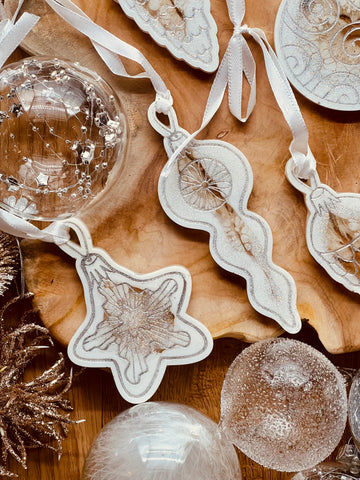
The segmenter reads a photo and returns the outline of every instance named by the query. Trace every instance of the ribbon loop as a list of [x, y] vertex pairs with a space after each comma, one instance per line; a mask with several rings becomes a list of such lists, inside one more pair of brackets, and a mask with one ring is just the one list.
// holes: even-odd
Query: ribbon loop
[[[118, 75], [133, 78], [146, 78], [150, 79], [157, 94], [165, 98], [172, 98], [164, 82], [141, 52], [134, 47], [128, 44], [95, 23], [78, 7], [69, 0], [46, 0], [49, 6], [62, 18], [69, 24], [89, 38], [97, 52], [112, 72]], [[145, 71], [134, 75], [128, 73], [120, 59], [119, 55], [134, 61], [140, 65]]]
[[169, 91], [167, 95], [162, 95], [158, 93], [156, 95], [155, 105], [155, 109], [157, 113], [162, 113], [166, 115], [168, 115], [173, 105], [173, 100], [171, 95]]

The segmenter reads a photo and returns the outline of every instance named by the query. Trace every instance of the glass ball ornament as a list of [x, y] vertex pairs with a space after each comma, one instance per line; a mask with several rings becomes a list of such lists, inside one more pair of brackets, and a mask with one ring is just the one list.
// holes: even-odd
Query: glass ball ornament
[[112, 170], [114, 175], [119, 171], [124, 155], [127, 138], [126, 119], [119, 101], [110, 86], [95, 73], [79, 65], [63, 60], [32, 57], [7, 66], [0, 73], [0, 207], [23, 218], [41, 220], [53, 220], [68, 217], [78, 212], [103, 190]]
[[347, 419], [347, 399], [345, 383], [343, 377], [329, 360], [322, 354], [308, 345], [292, 339], [278, 338], [259, 342], [248, 347], [234, 360], [227, 373], [223, 386], [221, 400], [221, 417], [219, 427], [231, 442], [254, 461], [266, 467], [281, 471], [293, 472], [310, 468], [322, 461], [333, 451], [341, 439]]
[[237, 455], [233, 446], [221, 436], [216, 423], [193, 408], [180, 404], [161, 402], [150, 402], [137, 405], [125, 411], [116, 417], [103, 428], [92, 446], [84, 465], [82, 480], [181, 480], [185, 479], [208, 480], [242, 480]]
[[346, 473], [346, 469], [342, 463], [334, 462], [324, 462], [312, 468], [299, 472], [289, 478], [292, 480], [354, 480], [359, 477], [354, 477], [351, 473], [347, 472]]
[[348, 407], [348, 413], [349, 423], [353, 439], [356, 446], [360, 451], [360, 370], [358, 370], [355, 375], [352, 381], [349, 394]]

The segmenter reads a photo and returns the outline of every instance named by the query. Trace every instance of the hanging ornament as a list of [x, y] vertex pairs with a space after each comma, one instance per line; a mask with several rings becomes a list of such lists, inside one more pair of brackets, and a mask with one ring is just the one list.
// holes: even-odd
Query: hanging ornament
[[4, 153], [1, 164], [0, 181], [0, 200], [2, 208], [24, 218], [47, 220], [69, 216], [85, 206], [99, 193], [103, 190], [112, 169], [116, 166], [113, 175], [118, 172], [123, 159], [127, 139], [125, 117], [113, 91], [99, 76], [84, 68], [64, 61], [32, 57], [6, 67], [0, 74], [0, 149]]
[[351, 111], [360, 110], [360, 50], [359, 46], [360, 22], [360, 0], [330, 0], [326, 1], [314, 0], [310, 2], [303, 0], [283, 0], [278, 11], [275, 27], [275, 42], [277, 54], [287, 76], [296, 89], [312, 101], [322, 106], [338, 110]]
[[29, 294], [24, 297], [14, 298], [3, 307], [0, 313], [0, 334], [1, 338], [0, 349], [0, 446], [1, 452], [0, 475], [6, 477], [17, 477], [6, 466], [8, 458], [12, 457], [26, 469], [27, 465], [27, 452], [28, 448], [43, 447], [53, 450], [60, 456], [62, 449], [62, 441], [67, 434], [69, 425], [76, 422], [70, 419], [68, 412], [72, 410], [70, 402], [65, 397], [71, 385], [71, 378], [67, 375], [63, 356], [59, 352], [59, 358], [54, 364], [29, 380], [24, 380], [23, 375], [34, 360], [41, 355], [42, 351], [52, 345], [52, 341], [48, 331], [31, 320], [35, 312], [31, 310], [25, 311], [17, 322], [15, 326], [11, 326], [7, 317], [7, 310], [18, 301], [32, 296]]
[[[184, 149], [182, 145], [190, 138], [190, 134], [178, 126], [175, 112], [172, 108], [168, 114], [171, 127], [167, 127], [158, 120], [155, 103], [149, 109], [149, 120], [154, 129], [164, 136], [164, 144], [169, 160], [159, 179], [159, 197], [162, 207], [169, 217], [182, 226], [204, 230], [210, 232], [210, 250], [214, 259], [222, 268], [246, 278], [249, 301], [257, 311], [275, 320], [286, 330], [293, 333], [301, 329], [301, 322], [296, 307], [296, 288], [293, 279], [287, 272], [272, 262], [272, 236], [270, 228], [263, 218], [247, 209], [247, 203], [252, 187], [252, 171], [246, 158], [238, 149], [225, 142], [215, 140], [191, 141]], [[180, 153], [176, 154], [179, 147]]]
[[162, 379], [167, 365], [176, 365], [193, 363], [204, 359], [211, 352], [213, 344], [211, 335], [204, 326], [186, 313], [191, 291], [191, 277], [187, 270], [181, 267], [170, 267], [145, 275], [138, 275], [115, 263], [105, 251], [92, 246], [91, 238], [85, 225], [77, 219], [72, 219], [65, 222], [65, 226], [72, 229], [78, 237], [80, 246], [71, 241], [59, 245], [62, 250], [76, 259], [76, 267], [83, 285], [87, 312], [86, 318], [69, 343], [68, 352], [70, 359], [76, 364], [89, 367], [107, 367], [111, 369], [116, 385], [123, 398], [132, 403], [139, 403], [147, 400], [155, 393]]
[[199, 412], [185, 405], [160, 402], [152, 402], [135, 406], [117, 416], [104, 427], [93, 444], [85, 462], [82, 480], [139, 480], [156, 480], [160, 479], [175, 480], [195, 478], [199, 480], [242, 480], [238, 459], [233, 446], [219, 433], [215, 422]]
[[218, 55], [219, 47], [216, 35], [217, 31], [216, 24], [210, 12], [210, 0], [199, 1], [189, 0], [114, 0], [119, 3], [126, 14], [135, 21], [142, 30], [150, 34], [157, 43], [165, 47], [177, 58], [183, 60], [195, 68], [199, 68], [207, 72], [214, 72], [218, 66]]
[[279, 338], [258, 342], [245, 349], [234, 361], [227, 373], [223, 386], [221, 398], [221, 413], [220, 428], [231, 442], [252, 459], [263, 466], [282, 471], [297, 471], [310, 468], [322, 461], [333, 451], [341, 439], [346, 424], [347, 414], [347, 397], [345, 383], [342, 376], [326, 357], [313, 348], [301, 342], [283, 338]]

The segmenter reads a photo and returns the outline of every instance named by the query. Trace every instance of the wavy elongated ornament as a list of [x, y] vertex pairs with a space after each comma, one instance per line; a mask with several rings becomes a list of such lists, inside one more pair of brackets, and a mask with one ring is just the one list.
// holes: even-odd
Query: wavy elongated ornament
[[248, 298], [253, 307], [262, 314], [275, 320], [288, 332], [295, 333], [301, 328], [301, 321], [296, 306], [296, 286], [290, 274], [272, 262], [272, 234], [269, 226], [263, 218], [247, 209], [247, 203], [253, 184], [252, 171], [246, 158], [237, 148], [226, 142], [214, 140], [191, 140], [185, 150], [176, 155], [177, 149], [182, 146], [189, 136], [188, 132], [178, 126], [174, 109], [169, 112], [170, 127], [166, 127], [158, 120], [154, 106], [149, 109], [149, 120], [155, 130], [164, 136], [164, 146], [170, 159], [160, 175], [158, 191], [161, 204], [168, 216], [177, 223], [185, 227], [207, 231], [210, 235], [210, 250], [214, 259], [221, 267], [246, 279]]
[[152, 36], [157, 43], [165, 47], [177, 58], [183, 60], [192, 66], [211, 73], [217, 69], [219, 61], [218, 55], [219, 47], [216, 35], [217, 31], [217, 26], [210, 12], [210, 0], [114, 0], [119, 3], [126, 14], [135, 21], [140, 28]]
[[308, 213], [306, 232], [307, 243], [309, 251], [314, 258], [327, 272], [332, 278], [353, 292], [360, 293], [360, 195], [353, 193], [338, 193], [321, 182], [316, 172], [307, 184], [297, 177], [294, 171], [294, 164], [291, 158], [286, 167], [287, 177], [292, 185], [304, 194]]
[[139, 275], [115, 263], [103, 249], [93, 247], [90, 235], [85, 225], [76, 218], [65, 222], [66, 226], [74, 230], [79, 238], [80, 245], [70, 241], [58, 247], [76, 259], [76, 268], [82, 282], [87, 310], [86, 318], [69, 342], [68, 351], [70, 359], [76, 364], [87, 367], [107, 367], [111, 369], [119, 393], [130, 403], [140, 403], [146, 401], [154, 394], [162, 379], [167, 365], [190, 364], [204, 359], [212, 351], [213, 341], [208, 330], [199, 322], [186, 313], [191, 291], [191, 276], [185, 268], [178, 266], [169, 267], [144, 275]]

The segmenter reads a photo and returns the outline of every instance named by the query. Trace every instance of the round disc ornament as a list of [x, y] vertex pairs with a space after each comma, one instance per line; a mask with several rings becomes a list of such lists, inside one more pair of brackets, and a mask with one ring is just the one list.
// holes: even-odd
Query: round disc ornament
[[92, 446], [85, 463], [82, 479], [87, 480], [178, 480], [195, 478], [199, 480], [241, 480], [238, 458], [232, 445], [220, 435], [216, 423], [196, 410], [185, 405], [160, 402], [150, 402], [130, 408], [116, 417], [104, 427]]
[[10, 212], [27, 219], [52, 220], [71, 216], [85, 206], [99, 193], [103, 190], [111, 170], [121, 165], [127, 140], [125, 116], [113, 91], [97, 74], [76, 64], [61, 60], [32, 57], [8, 66], [0, 72], [0, 206]]
[[310, 468], [322, 461], [333, 451], [341, 439], [346, 424], [347, 414], [347, 400], [345, 383], [341, 375], [326, 357], [313, 348], [301, 342], [282, 338], [258, 342], [245, 349], [235, 360], [227, 372], [222, 391], [220, 428], [231, 442], [252, 459], [263, 466], [281, 471], [298, 471]]
[[275, 45], [278, 56], [287, 76], [294, 87], [306, 97], [317, 104], [336, 110], [353, 111], [360, 110], [360, 0], [283, 0], [278, 11], [275, 27]]

